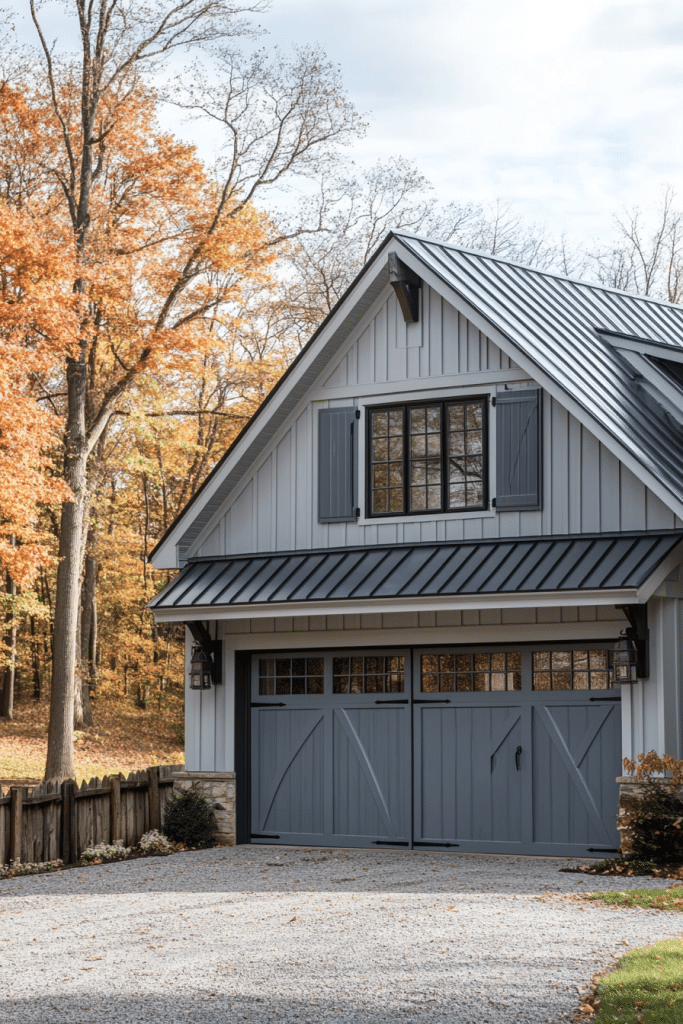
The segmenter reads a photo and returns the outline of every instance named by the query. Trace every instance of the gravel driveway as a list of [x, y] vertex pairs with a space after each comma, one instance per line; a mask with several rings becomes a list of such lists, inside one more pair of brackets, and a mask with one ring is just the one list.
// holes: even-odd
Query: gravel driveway
[[563, 860], [416, 852], [333, 850], [244, 846], [182, 854], [0, 882], [0, 1021], [21, 1024], [94, 1021], [98, 1024], [135, 1024], [294, 1021], [374, 1024], [405, 1019], [443, 1024], [554, 1024], [565, 1020], [577, 1006], [577, 990], [601, 967], [634, 946], [683, 933], [683, 919], [672, 913], [618, 910], [565, 899], [585, 889], [616, 889], [671, 884], [647, 879], [614, 879], [558, 873]]

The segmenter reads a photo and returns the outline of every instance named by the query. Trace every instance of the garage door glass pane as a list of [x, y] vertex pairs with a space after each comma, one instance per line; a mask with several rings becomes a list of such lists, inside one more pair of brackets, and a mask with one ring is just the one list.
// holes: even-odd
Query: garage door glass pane
[[361, 694], [404, 693], [404, 656], [358, 656], [356, 657], [333, 657], [333, 693], [338, 694]]
[[421, 656], [421, 691], [426, 693], [447, 692], [521, 691], [521, 653], [501, 651], [471, 654], [425, 654]]
[[284, 695], [324, 694], [324, 657], [302, 658], [295, 658], [259, 659], [259, 695]]
[[609, 678], [609, 669], [612, 664], [612, 650], [576, 650], [533, 652], [533, 690], [572, 690], [605, 689], [612, 688]]

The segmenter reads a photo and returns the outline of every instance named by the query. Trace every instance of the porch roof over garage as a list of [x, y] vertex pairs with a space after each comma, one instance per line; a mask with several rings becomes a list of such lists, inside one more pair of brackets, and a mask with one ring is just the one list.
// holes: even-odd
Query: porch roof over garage
[[149, 603], [159, 620], [214, 617], [220, 608], [231, 616], [311, 614], [316, 608], [326, 612], [390, 609], [398, 611], [414, 609], [527, 605], [631, 603], [646, 601], [683, 557], [683, 530], [494, 540], [429, 543], [301, 551], [193, 560]]

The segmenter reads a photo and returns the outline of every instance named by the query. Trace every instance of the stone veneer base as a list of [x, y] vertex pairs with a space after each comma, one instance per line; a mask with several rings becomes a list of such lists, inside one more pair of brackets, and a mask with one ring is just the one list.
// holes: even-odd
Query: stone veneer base
[[204, 772], [185, 771], [174, 773], [174, 792], [190, 789], [198, 791], [207, 801], [214, 811], [218, 830], [216, 839], [219, 845], [234, 846], [236, 841], [236, 814], [235, 810], [236, 788], [236, 773]]
[[[628, 835], [628, 825], [631, 811], [645, 794], [645, 782], [633, 776], [622, 776], [615, 779], [619, 786], [619, 801], [617, 821], [617, 826], [621, 836], [621, 852], [625, 855], [631, 853], [631, 846]], [[669, 787], [668, 779], [662, 778], [654, 780], [660, 785]]]

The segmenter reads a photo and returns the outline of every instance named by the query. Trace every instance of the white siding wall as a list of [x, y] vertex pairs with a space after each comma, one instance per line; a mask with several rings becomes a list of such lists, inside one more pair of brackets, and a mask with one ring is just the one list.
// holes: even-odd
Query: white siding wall
[[650, 633], [650, 678], [635, 685], [623, 688], [624, 694], [622, 699], [623, 745], [624, 755], [634, 760], [638, 754], [654, 750], [661, 755], [665, 753], [679, 758], [683, 757], [683, 602], [680, 598], [655, 597], [648, 604], [648, 613]]

